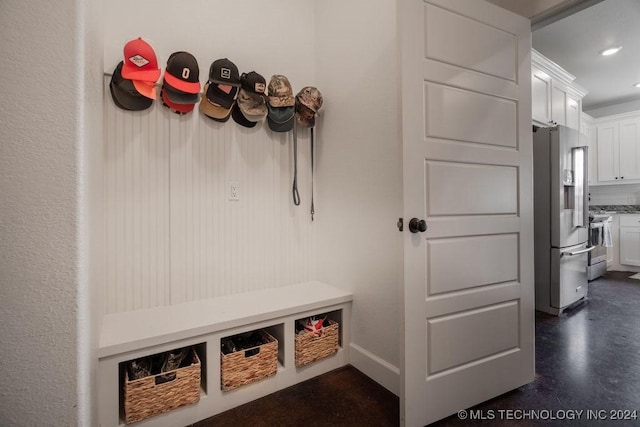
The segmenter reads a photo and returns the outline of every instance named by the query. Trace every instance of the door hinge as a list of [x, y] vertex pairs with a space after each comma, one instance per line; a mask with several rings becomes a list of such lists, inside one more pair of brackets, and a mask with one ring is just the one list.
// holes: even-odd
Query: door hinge
[[403, 225], [403, 218], [399, 218], [397, 224], [396, 224], [399, 231], [402, 232], [404, 228]]

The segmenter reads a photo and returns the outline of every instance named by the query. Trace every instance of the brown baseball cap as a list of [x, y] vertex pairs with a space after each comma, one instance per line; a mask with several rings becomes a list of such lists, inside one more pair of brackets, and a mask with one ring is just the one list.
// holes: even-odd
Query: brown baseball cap
[[268, 86], [268, 102], [273, 107], [290, 107], [295, 105], [295, 100], [292, 87], [287, 77], [283, 75], [273, 75]]

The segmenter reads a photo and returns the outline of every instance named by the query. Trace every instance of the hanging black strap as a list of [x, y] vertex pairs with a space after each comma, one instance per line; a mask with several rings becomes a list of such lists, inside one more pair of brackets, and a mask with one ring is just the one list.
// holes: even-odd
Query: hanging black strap
[[315, 209], [314, 206], [314, 127], [311, 127], [310, 131], [311, 133], [311, 207], [310, 211], [311, 215], [311, 219], [313, 222], [314, 218]]
[[296, 206], [300, 205], [300, 198], [297, 185], [297, 132], [296, 127], [298, 126], [294, 123], [293, 131], [294, 153], [294, 176], [292, 189], [293, 201]]

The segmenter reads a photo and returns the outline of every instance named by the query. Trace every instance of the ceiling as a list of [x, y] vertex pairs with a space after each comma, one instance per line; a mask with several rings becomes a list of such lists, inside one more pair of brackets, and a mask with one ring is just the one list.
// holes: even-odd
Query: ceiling
[[[583, 110], [588, 113], [592, 110], [624, 103], [636, 104], [640, 99], [640, 90], [632, 85], [640, 82], [640, 0], [604, 0], [564, 18], [551, 23], [534, 31], [532, 37], [532, 46], [545, 56], [565, 69], [576, 77], [575, 81], [589, 92], [583, 100]], [[616, 45], [624, 46], [617, 54], [607, 57], [599, 55], [600, 50]]]
[[520, 15], [530, 19], [533, 24], [552, 18], [554, 19], [577, 10], [587, 4], [594, 2], [594, 0], [487, 0], [490, 2]]

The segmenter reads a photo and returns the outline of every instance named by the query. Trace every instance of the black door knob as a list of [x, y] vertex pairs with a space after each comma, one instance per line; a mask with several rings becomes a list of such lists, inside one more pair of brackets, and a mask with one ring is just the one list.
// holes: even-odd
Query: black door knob
[[409, 228], [410, 232], [414, 233], [423, 232], [427, 230], [427, 224], [425, 220], [419, 220], [416, 218], [412, 218], [409, 223]]

